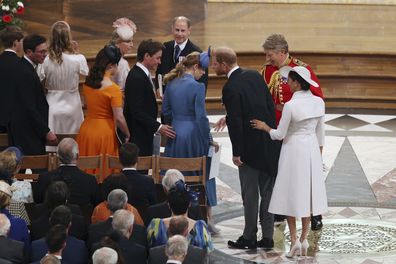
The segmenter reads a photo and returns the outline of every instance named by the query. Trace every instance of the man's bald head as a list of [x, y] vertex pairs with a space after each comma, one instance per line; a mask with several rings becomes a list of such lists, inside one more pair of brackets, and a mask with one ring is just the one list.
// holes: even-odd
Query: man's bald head
[[76, 141], [74, 139], [70, 138], [64, 138], [58, 145], [58, 152], [57, 150], [59, 161], [63, 164], [76, 164], [78, 157], [79, 152], [78, 151], [78, 145]]

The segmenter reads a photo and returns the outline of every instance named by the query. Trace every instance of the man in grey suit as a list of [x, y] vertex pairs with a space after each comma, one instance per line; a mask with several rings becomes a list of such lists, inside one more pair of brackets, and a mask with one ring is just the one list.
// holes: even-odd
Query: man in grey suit
[[[233, 152], [233, 163], [238, 167], [244, 208], [245, 224], [243, 234], [235, 241], [227, 241], [230, 247], [242, 249], [252, 249], [259, 247], [268, 249], [273, 247], [273, 214], [267, 213], [277, 169], [278, 152], [273, 149], [280, 146], [273, 143], [267, 133], [258, 133], [251, 128], [250, 120], [259, 117], [271, 126], [275, 128], [275, 116], [274, 103], [266, 85], [261, 76], [258, 72], [239, 68], [236, 54], [231, 48], [221, 47], [213, 50], [212, 69], [219, 75], [226, 74], [228, 79], [222, 90], [222, 100], [227, 112], [225, 120], [227, 124]], [[259, 214], [263, 237], [257, 242], [257, 220]], [[261, 197], [261, 201], [259, 205], [259, 197]]]
[[[183, 216], [176, 216], [171, 218], [168, 229], [169, 237], [176, 235], [181, 235], [187, 237], [189, 232], [188, 231], [188, 219]], [[207, 255], [205, 251], [201, 248], [191, 245], [188, 246], [187, 254], [183, 262], [185, 264], [207, 263], [208, 261]], [[149, 264], [161, 264], [166, 263], [167, 259], [168, 259], [165, 253], [165, 245], [155, 247], [151, 248], [149, 254]]]

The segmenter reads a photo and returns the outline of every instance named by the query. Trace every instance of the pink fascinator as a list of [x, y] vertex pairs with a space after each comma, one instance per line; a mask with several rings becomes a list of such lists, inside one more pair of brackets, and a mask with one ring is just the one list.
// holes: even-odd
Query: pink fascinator
[[133, 23], [130, 19], [123, 17], [124, 18], [120, 18], [113, 22], [113, 28], [114, 26], [116, 32], [121, 39], [125, 41], [126, 41], [130, 40], [133, 36], [137, 29], [137, 28], [134, 22]]

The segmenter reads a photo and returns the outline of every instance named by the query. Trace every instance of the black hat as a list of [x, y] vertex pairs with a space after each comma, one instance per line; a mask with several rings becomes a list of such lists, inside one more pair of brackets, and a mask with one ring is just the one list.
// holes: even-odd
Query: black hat
[[111, 63], [118, 64], [118, 63], [120, 60], [122, 55], [120, 50], [117, 46], [110, 44], [108, 46], [107, 44], [104, 48], [105, 55], [108, 57], [111, 62]]

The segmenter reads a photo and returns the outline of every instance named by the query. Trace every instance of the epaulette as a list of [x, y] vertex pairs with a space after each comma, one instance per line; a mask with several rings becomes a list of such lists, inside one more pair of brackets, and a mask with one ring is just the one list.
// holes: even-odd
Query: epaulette
[[292, 62], [297, 65], [300, 66], [308, 67], [307, 66], [307, 64], [298, 59], [297, 59], [293, 57], [293, 58]]

